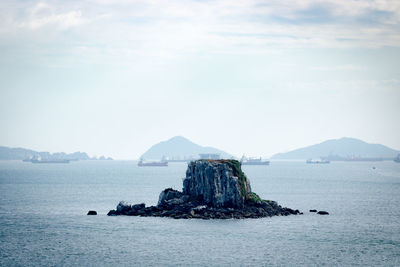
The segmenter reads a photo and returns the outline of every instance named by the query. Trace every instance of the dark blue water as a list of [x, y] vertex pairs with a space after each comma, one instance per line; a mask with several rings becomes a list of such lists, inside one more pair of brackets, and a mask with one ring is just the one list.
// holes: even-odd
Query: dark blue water
[[[270, 166], [243, 166], [244, 171], [250, 179], [253, 190], [266, 199], [276, 200], [282, 205], [304, 211], [304, 215], [240, 220], [176, 220], [168, 218], [109, 217], [105, 214], [121, 200], [137, 203], [144, 202], [148, 205], [156, 204], [160, 191], [167, 187], [181, 189], [186, 167], [183, 163], [172, 164], [165, 168], [140, 168], [132, 161], [85, 161], [66, 164], [35, 164], [12, 161], [0, 161], [0, 266], [48, 266], [71, 265], [79, 266], [126, 265], [213, 265], [217, 266], [240, 265], [318, 266], [323, 265], [400, 266], [400, 165], [393, 162], [361, 163], [334, 162], [326, 165], [314, 165], [301, 162], [272, 162]], [[330, 216], [321, 216], [307, 212], [311, 208], [330, 211]], [[89, 209], [98, 210], [99, 216], [85, 216]]]

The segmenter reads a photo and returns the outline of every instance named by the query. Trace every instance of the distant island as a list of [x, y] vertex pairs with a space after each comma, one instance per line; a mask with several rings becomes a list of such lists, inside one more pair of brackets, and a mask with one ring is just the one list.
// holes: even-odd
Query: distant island
[[169, 161], [189, 160], [198, 159], [200, 154], [219, 154], [220, 158], [232, 158], [233, 156], [226, 152], [213, 147], [201, 146], [196, 144], [184, 137], [180, 136], [175, 136], [168, 140], [155, 144], [140, 157], [147, 160], [149, 159], [156, 160], [165, 159]]
[[279, 153], [272, 156], [272, 159], [303, 159], [301, 160], [320, 158], [332, 161], [370, 161], [389, 160], [393, 160], [400, 152], [380, 144], [370, 144], [358, 139], [344, 137], [339, 139], [328, 140], [321, 143], [309, 146], [284, 153]]
[[11, 148], [3, 146], [0, 146], [0, 160], [20, 160], [35, 159], [39, 158], [43, 160], [67, 160], [71, 161], [82, 160], [112, 160], [112, 158], [103, 156], [98, 157], [90, 157], [84, 152], [75, 152], [70, 154], [62, 152], [53, 153], [47, 152], [38, 152], [33, 150], [21, 148]]

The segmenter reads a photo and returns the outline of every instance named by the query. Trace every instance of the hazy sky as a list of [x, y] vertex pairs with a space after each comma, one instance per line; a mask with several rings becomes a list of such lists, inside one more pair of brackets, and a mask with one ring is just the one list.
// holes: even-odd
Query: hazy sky
[[235, 155], [265, 156], [343, 136], [359, 138], [367, 142], [380, 143], [400, 150], [400, 1], [359, 1], [345, 0], [323, 1], [252, 1], [167, 1], [101, 0], [59, 1], [1, 0], [0, 8], [0, 145], [29, 148], [44, 151], [84, 151], [92, 155], [104, 154], [119, 159], [135, 159], [153, 144], [176, 135], [182, 135], [199, 144], [217, 147]]

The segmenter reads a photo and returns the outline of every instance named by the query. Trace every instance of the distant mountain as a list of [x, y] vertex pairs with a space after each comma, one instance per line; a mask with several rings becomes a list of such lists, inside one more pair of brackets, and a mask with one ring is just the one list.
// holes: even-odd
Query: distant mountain
[[[47, 152], [38, 152], [33, 150], [21, 148], [11, 148], [3, 146], [0, 146], [0, 160], [20, 160], [39, 157], [43, 159], [55, 160], [56, 159], [80, 160], [97, 159], [95, 158], [91, 158], [84, 152], [75, 152], [70, 154], [62, 152], [53, 153]], [[98, 159], [107, 159], [103, 156], [102, 156]], [[107, 158], [108, 160], [112, 158]]]
[[400, 151], [395, 150], [380, 144], [370, 144], [358, 139], [352, 138], [345, 138], [338, 139], [328, 140], [319, 144], [313, 145], [306, 147], [298, 149], [285, 153], [278, 153], [271, 157], [274, 159], [303, 159], [325, 157], [329, 156], [334, 157], [345, 157], [343, 158], [352, 157], [375, 158], [394, 158]]
[[187, 139], [181, 136], [176, 136], [168, 140], [158, 143], [154, 145], [144, 153], [141, 157], [144, 159], [151, 159], [158, 160], [164, 157], [168, 157], [170, 159], [183, 159], [198, 158], [200, 153], [218, 153], [223, 158], [231, 158], [231, 155], [221, 150], [211, 147], [205, 147], [198, 145]]

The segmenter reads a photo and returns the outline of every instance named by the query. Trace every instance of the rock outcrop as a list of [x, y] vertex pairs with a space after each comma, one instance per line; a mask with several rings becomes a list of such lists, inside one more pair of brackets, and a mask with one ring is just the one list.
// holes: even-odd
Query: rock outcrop
[[299, 211], [281, 207], [275, 201], [263, 200], [256, 194], [251, 191], [250, 182], [242, 171], [240, 162], [236, 160], [197, 160], [189, 163], [186, 173], [186, 177], [183, 181], [183, 192], [178, 191], [171, 188], [163, 190], [160, 194], [157, 206], [147, 207], [143, 204], [132, 205], [123, 201], [119, 203], [116, 210], [111, 210], [107, 215], [149, 216], [182, 218], [223, 219], [234, 218], [256, 218], [280, 215], [301, 214]]
[[222, 207], [229, 207], [239, 209], [243, 208], [245, 201], [249, 198], [251, 191], [249, 180], [241, 170], [239, 162], [231, 160], [207, 161], [209, 160], [198, 160], [190, 163], [186, 172], [186, 177], [183, 182], [183, 194], [192, 196], [198, 198], [206, 204], [206, 205], [217, 208]]

